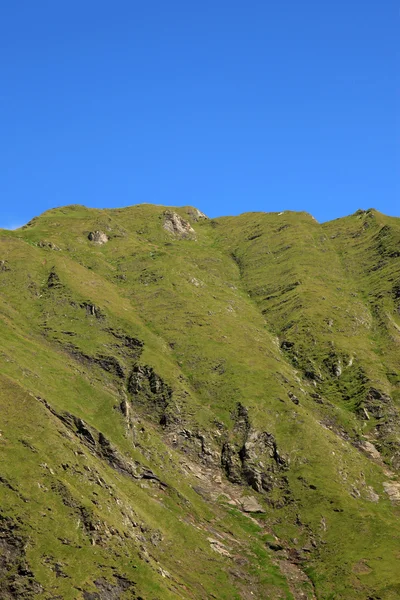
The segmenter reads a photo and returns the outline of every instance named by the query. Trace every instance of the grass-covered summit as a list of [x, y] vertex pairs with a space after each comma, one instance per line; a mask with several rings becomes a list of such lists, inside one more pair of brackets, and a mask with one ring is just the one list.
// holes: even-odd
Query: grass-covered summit
[[0, 230], [0, 599], [86, 600], [243, 599], [396, 599], [400, 597], [400, 415], [400, 221], [371, 209], [322, 225], [306, 213], [252, 213], [210, 220], [197, 209], [139, 205], [122, 209], [96, 210], [74, 205], [48, 211], [17, 231]]

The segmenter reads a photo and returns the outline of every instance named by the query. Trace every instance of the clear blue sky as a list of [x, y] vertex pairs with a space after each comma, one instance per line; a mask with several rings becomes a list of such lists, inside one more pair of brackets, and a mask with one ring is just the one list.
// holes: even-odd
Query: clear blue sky
[[252, 211], [308, 210], [321, 222], [370, 207], [400, 217], [400, 114], [400, 6], [397, 1], [345, 0], [324, 3], [319, 0], [240, 0], [108, 0], [17, 0], [0, 2], [0, 227], [15, 227], [53, 206], [77, 203], [95, 207], [114, 207], [146, 202], [170, 205], [193, 204], [212, 216]]

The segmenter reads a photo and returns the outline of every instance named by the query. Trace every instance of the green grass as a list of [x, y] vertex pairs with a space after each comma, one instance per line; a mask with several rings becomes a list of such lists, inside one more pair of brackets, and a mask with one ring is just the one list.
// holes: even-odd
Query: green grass
[[[300, 566], [312, 580], [317, 598], [397, 598], [400, 594], [397, 564], [400, 544], [399, 507], [391, 504], [382, 484], [389, 476], [356, 446], [363, 440], [373, 441], [393, 470], [399, 450], [400, 296], [399, 220], [370, 211], [321, 225], [306, 213], [259, 213], [193, 222], [197, 240], [179, 240], [163, 229], [163, 207], [142, 205], [124, 209], [99, 211], [76, 205], [48, 211], [16, 232], [0, 231], [0, 260], [6, 261], [0, 277], [1, 434], [0, 474], [12, 487], [0, 483], [1, 514], [12, 519], [26, 542], [25, 561], [43, 590], [34, 597], [83, 598], [83, 590], [96, 591], [94, 582], [101, 577], [113, 582], [113, 572], [135, 582], [135, 593], [147, 600], [159, 598], [247, 598], [250, 590], [255, 598], [291, 598], [290, 584], [277, 565], [276, 555], [266, 546], [266, 530], [278, 536], [285, 548], [305, 554]], [[275, 487], [264, 495], [232, 485], [232, 493], [256, 495], [267, 510], [253, 521], [221, 500], [206, 500], [192, 488], [202, 484], [185, 469], [185, 460], [204, 462], [227, 483], [219, 465], [223, 442], [242, 443], [232, 418], [239, 402], [247, 408], [252, 429], [272, 433], [289, 469], [275, 475]], [[163, 488], [146, 480], [135, 481], [113, 469], [77, 437], [35, 397], [44, 398], [57, 413], [70, 412], [109, 439], [122, 456], [152, 470], [169, 487]], [[143, 392], [135, 397], [129, 391], [129, 377], [135, 364], [150, 366], [173, 392], [166, 411], [167, 427], [160, 425], [160, 410]], [[386, 394], [381, 416], [363, 420], [360, 409], [370, 410], [370, 388]], [[119, 363], [124, 377], [105, 371], [96, 360], [105, 356]], [[207, 538], [217, 536], [232, 549], [230, 558], [215, 552]], [[106, 231], [110, 242], [98, 247], [88, 240], [89, 231]], [[143, 348], [135, 353], [120, 341], [122, 334], [141, 341]], [[128, 422], [119, 408], [125, 398], [131, 408]], [[198, 435], [203, 435], [209, 454], [202, 455]], [[49, 286], [49, 273], [57, 273], [57, 285]], [[59, 562], [66, 577], [56, 575], [54, 563]], [[155, 546], [150, 540], [155, 531], [163, 538]], [[94, 315], [85, 308], [86, 303], [97, 307]], [[175, 210], [190, 219], [186, 207]], [[380, 496], [378, 502], [371, 501], [371, 490]], [[92, 525], [82, 526], [83, 514]], [[58, 251], [40, 243], [51, 242]]]

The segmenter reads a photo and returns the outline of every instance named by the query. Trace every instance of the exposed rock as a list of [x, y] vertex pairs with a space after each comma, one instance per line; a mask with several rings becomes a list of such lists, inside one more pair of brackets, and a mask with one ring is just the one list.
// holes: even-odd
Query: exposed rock
[[278, 552], [284, 550], [284, 547], [279, 543], [275, 541], [274, 542], [270, 541], [266, 541], [267, 545], [271, 550]]
[[360, 444], [360, 448], [368, 455], [376, 460], [380, 460], [381, 456], [379, 452], [373, 444], [367, 441], [364, 441]]
[[312, 580], [308, 578], [304, 571], [300, 568], [300, 564], [303, 562], [302, 555], [294, 549], [290, 549], [288, 555], [288, 559], [281, 559], [277, 562], [281, 572], [285, 577], [288, 582], [290, 591], [294, 600], [316, 600], [317, 596], [315, 595]]
[[265, 510], [257, 500], [252, 496], [247, 496], [245, 497], [240, 497], [239, 502], [241, 507], [244, 512], [253, 513], [263, 513], [267, 512]]
[[366, 420], [370, 420], [370, 416], [366, 408], [362, 406], [359, 406], [357, 410], [357, 414], [361, 419]]
[[287, 340], [283, 340], [280, 346], [282, 350], [289, 350], [293, 348], [295, 344], [294, 343], [294, 342]]
[[204, 435], [197, 431], [192, 431], [187, 429], [183, 429], [178, 432], [179, 439], [184, 441], [180, 443], [181, 450], [185, 451], [189, 450], [196, 453], [197, 457], [208, 463], [213, 463], [215, 458], [214, 453], [211, 448], [207, 444], [206, 439]]
[[203, 488], [200, 486], [193, 486], [193, 490], [206, 501], [209, 501], [210, 497], [209, 491], [207, 489]]
[[53, 267], [48, 277], [47, 282], [47, 287], [51, 289], [52, 288], [56, 288], [61, 287], [61, 284], [60, 279], [57, 273], [56, 272], [54, 267]]
[[378, 502], [380, 498], [379, 496], [372, 487], [373, 486], [367, 486], [366, 491], [366, 499], [372, 502]]
[[144, 268], [146, 269], [143, 269], [139, 277], [139, 282], [144, 285], [147, 286], [156, 283], [164, 278], [161, 274], [155, 272], [155, 271], [148, 268]]
[[125, 374], [124, 370], [122, 366], [119, 362], [114, 356], [106, 355], [89, 356], [81, 351], [76, 347], [72, 346], [68, 346], [68, 349], [71, 355], [76, 359], [85, 364], [93, 365], [97, 365], [104, 370], [109, 373], [116, 376], [121, 379], [125, 379]]
[[247, 437], [251, 427], [250, 421], [247, 408], [239, 402], [236, 406], [235, 411], [231, 415], [231, 417], [234, 421], [234, 429], [235, 433], [238, 433], [243, 436], [243, 443]]
[[247, 483], [257, 491], [263, 491], [270, 492], [276, 483], [276, 479], [275, 474], [279, 471], [286, 468], [286, 462], [278, 452], [276, 443], [273, 435], [266, 432], [251, 431], [244, 445], [239, 453], [242, 464], [242, 474]]
[[160, 531], [156, 530], [152, 532], [150, 536], [150, 541], [153, 546], [157, 546], [162, 542], [163, 538], [163, 537]]
[[34, 575], [26, 563], [25, 553], [26, 541], [19, 532], [19, 528], [16, 522], [11, 519], [0, 514], [0, 597], [5, 600], [16, 600], [21, 599], [28, 600], [32, 600], [37, 597], [43, 590], [41, 585], [35, 580]]
[[86, 302], [80, 303], [80, 307], [85, 309], [88, 316], [94, 316], [98, 319], [105, 319], [104, 315], [99, 307], [92, 303]]
[[60, 248], [53, 243], [51, 242], [41, 240], [41, 241], [38, 242], [38, 247], [43, 248], [48, 248], [55, 251], [61, 251], [61, 248]]
[[0, 272], [4, 272], [9, 271], [11, 270], [9, 266], [8, 267], [8, 262], [5, 260], [0, 260]]
[[164, 212], [164, 222], [163, 226], [165, 230], [166, 230], [175, 236], [182, 239], [195, 239], [196, 234], [190, 223], [174, 212], [168, 210]]
[[337, 422], [335, 418], [331, 417], [325, 417], [323, 420], [319, 421], [320, 425], [325, 428], [333, 432], [342, 439], [346, 441], [350, 441], [350, 437], [346, 430], [340, 425]]
[[225, 472], [229, 480], [233, 483], [239, 484], [243, 482], [242, 471], [242, 462], [240, 458], [239, 452], [237, 450], [236, 446], [227, 442], [223, 444], [221, 455], [221, 465]]
[[342, 373], [342, 367], [340, 362], [340, 360], [338, 364], [334, 366], [334, 374], [336, 377], [340, 377]]
[[194, 277], [190, 279], [190, 283], [191, 283], [197, 287], [204, 287], [204, 282], [201, 281]]
[[100, 431], [98, 437], [97, 454], [100, 454], [103, 459], [105, 459], [112, 468], [135, 479], [140, 478], [150, 479], [152, 478], [158, 480], [158, 478], [147, 469], [143, 469], [141, 473], [137, 465], [132, 461], [124, 457]]
[[323, 399], [319, 393], [311, 393], [310, 396], [314, 399], [316, 403], [320, 404], [324, 404], [324, 400]]
[[164, 483], [150, 469], [142, 465], [138, 461], [134, 461], [122, 455], [114, 445], [101, 433], [80, 418], [68, 412], [59, 413], [54, 409], [42, 398], [38, 397], [37, 399], [44, 404], [49, 411], [64, 423], [70, 431], [71, 431], [97, 456], [108, 463], [115, 470], [136, 480], [146, 479], [155, 481], [164, 487], [169, 487]]
[[187, 215], [188, 214], [190, 218], [196, 222], [202, 220], [208, 219], [208, 217], [202, 212], [198, 209], [194, 207], [190, 207], [187, 211]]
[[336, 353], [333, 349], [323, 361], [324, 366], [328, 370], [329, 374], [334, 376], [338, 378], [342, 373], [342, 361], [340, 357]]
[[117, 345], [118, 348], [123, 349], [124, 353], [127, 353], [131, 359], [138, 359], [142, 352], [144, 344], [142, 341], [129, 335], [122, 331], [112, 329], [111, 327], [106, 330], [117, 339], [119, 343]]
[[88, 443], [93, 446], [96, 446], [96, 441], [90, 430], [82, 419], [75, 417], [71, 415], [73, 419], [78, 435], [83, 436]]
[[116, 358], [112, 356], [100, 355], [96, 357], [88, 357], [88, 359], [94, 363], [99, 365], [102, 369], [115, 375], [118, 377], [123, 379], [125, 376], [124, 370]]
[[275, 487], [284, 489], [288, 486], [286, 480], [281, 473], [287, 469], [287, 461], [279, 454], [274, 436], [267, 432], [262, 432], [252, 429], [246, 408], [239, 404], [233, 416], [235, 420], [234, 433], [235, 440], [225, 442], [222, 447], [221, 458], [221, 465], [230, 481], [237, 484], [246, 483], [259, 492], [270, 493]]
[[377, 419], [382, 419], [389, 416], [396, 418], [398, 415], [391, 398], [388, 394], [380, 391], [375, 388], [371, 387], [368, 391], [364, 400], [357, 409], [357, 413], [360, 418], [364, 420], [369, 420], [371, 416]]
[[96, 244], [101, 245], [102, 245], [108, 242], [109, 240], [108, 236], [103, 232], [97, 230], [89, 233], [88, 238], [91, 241]]
[[139, 365], [135, 365], [129, 378], [127, 389], [132, 394], [136, 401], [151, 407], [158, 416], [161, 424], [166, 425], [165, 412], [168, 406], [172, 396], [172, 390], [154, 371], [152, 367]]
[[134, 593], [133, 590], [135, 583], [119, 575], [114, 575], [115, 582], [111, 583], [103, 578], [97, 579], [94, 583], [98, 591], [96, 592], [83, 591], [83, 600], [120, 600], [120, 599], [124, 593], [129, 591], [129, 596], [132, 600], [139, 599]]
[[123, 399], [120, 404], [120, 408], [119, 406], [121, 412], [127, 420], [129, 423], [130, 417], [130, 406], [126, 399]]
[[224, 544], [220, 542], [220, 541], [210, 537], [208, 538], [207, 538], [213, 550], [224, 556], [228, 557], [232, 556]]
[[392, 468], [396, 470], [400, 470], [400, 451], [396, 451], [391, 458], [391, 464]]
[[384, 482], [383, 485], [385, 491], [388, 495], [391, 501], [395, 503], [400, 503], [400, 483], [396, 482]]

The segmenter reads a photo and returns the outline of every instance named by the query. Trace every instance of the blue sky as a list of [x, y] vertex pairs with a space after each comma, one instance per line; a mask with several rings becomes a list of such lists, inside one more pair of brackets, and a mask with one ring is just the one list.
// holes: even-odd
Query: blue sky
[[15, 227], [53, 206], [77, 203], [95, 207], [123, 206], [144, 202], [169, 205], [194, 205], [212, 216], [254, 211], [306, 210], [322, 221], [352, 213], [359, 208], [373, 208], [400, 217], [399, 33], [400, 5], [395, 1], [343, 0], [328, 3], [315, 0], [258, 1], [216, 0], [189, 1], [87, 0], [19, 0], [0, 3], [0, 227]]

